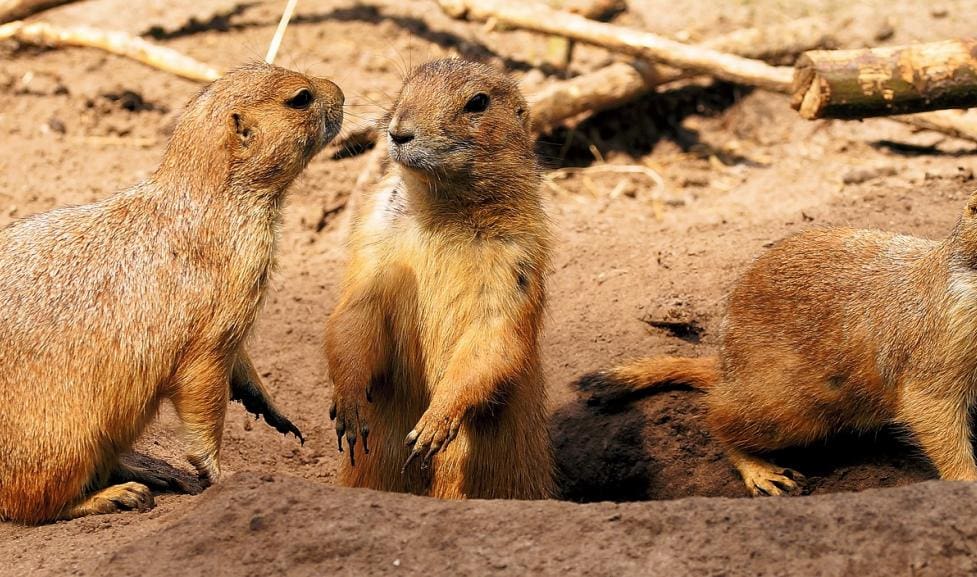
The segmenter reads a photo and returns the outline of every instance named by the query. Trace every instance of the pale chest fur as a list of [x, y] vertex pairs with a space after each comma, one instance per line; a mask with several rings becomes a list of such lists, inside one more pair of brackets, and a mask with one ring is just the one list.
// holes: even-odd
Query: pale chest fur
[[977, 271], [952, 267], [949, 275], [947, 304], [945, 318], [947, 324], [945, 337], [948, 344], [945, 348], [948, 354], [946, 360], [959, 368], [962, 380], [966, 381], [974, 395], [977, 390]]
[[534, 274], [530, 248], [510, 239], [463, 237], [424, 228], [388, 200], [369, 213], [367, 223], [375, 237], [363, 246], [368, 260], [376, 264], [382, 302], [400, 362], [421, 371], [429, 384], [436, 382], [444, 372], [458, 341], [466, 331], [475, 330], [506, 317], [520, 314], [529, 303], [524, 288], [527, 274]]

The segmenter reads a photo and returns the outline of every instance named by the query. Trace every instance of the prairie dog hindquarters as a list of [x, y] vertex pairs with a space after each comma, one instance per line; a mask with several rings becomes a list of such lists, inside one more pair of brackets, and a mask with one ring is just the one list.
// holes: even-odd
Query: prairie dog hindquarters
[[[667, 382], [686, 382], [706, 391], [707, 423], [754, 495], [798, 493], [804, 478], [797, 472], [775, 466], [758, 455], [767, 451], [812, 443], [844, 430], [870, 431], [891, 423], [907, 427], [944, 480], [977, 480], [977, 469], [972, 452], [969, 416], [977, 388], [977, 267], [977, 198], [973, 196], [953, 231], [941, 242], [872, 230], [820, 229], [791, 236], [758, 258], [738, 281], [729, 297], [718, 360], [656, 358], [598, 373], [589, 377], [620, 389], [649, 389]], [[676, 362], [714, 363], [720, 368], [714, 377], [696, 384], [693, 365], [670, 373]]]

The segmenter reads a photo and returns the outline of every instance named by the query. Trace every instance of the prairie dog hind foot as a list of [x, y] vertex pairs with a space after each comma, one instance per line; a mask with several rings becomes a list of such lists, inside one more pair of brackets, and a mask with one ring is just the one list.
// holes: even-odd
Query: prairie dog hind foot
[[155, 501], [152, 493], [146, 485], [134, 482], [129, 482], [102, 489], [88, 496], [79, 503], [71, 507], [59, 517], [63, 520], [73, 519], [91, 515], [115, 513], [127, 510], [147, 511], [155, 507]]
[[798, 495], [802, 493], [806, 479], [802, 474], [792, 469], [780, 467], [762, 459], [735, 449], [727, 448], [727, 455], [741, 476], [747, 488], [753, 497], [764, 496]]

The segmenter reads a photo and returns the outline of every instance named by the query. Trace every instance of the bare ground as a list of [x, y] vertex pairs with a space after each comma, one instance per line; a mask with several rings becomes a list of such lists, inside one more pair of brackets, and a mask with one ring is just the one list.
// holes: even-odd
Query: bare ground
[[[974, 185], [974, 145], [885, 121], [806, 123], [789, 110], [786, 98], [723, 84], [705, 84], [656, 95], [542, 138], [540, 156], [549, 167], [594, 164], [591, 144], [612, 164], [647, 164], [665, 177], [665, 190], [631, 175], [601, 174], [571, 177], [546, 190], [558, 237], [544, 349], [562, 491], [569, 502], [655, 501], [635, 503], [452, 503], [334, 488], [335, 437], [326, 413], [331, 391], [321, 352], [322, 323], [334, 303], [344, 258], [342, 218], [323, 213], [349, 191], [365, 159], [318, 157], [292, 190], [282, 237], [278, 273], [251, 344], [254, 359], [280, 404], [307, 435], [306, 446], [282, 437], [232, 405], [225, 430], [224, 467], [237, 474], [199, 496], [162, 494], [154, 511], [82, 519], [33, 528], [0, 523], [0, 575], [157, 574], [299, 575], [388, 573], [499, 574], [826, 575], [972, 575], [975, 531], [972, 488], [939, 482], [912, 485], [936, 476], [899, 431], [836, 439], [825, 445], [773, 456], [808, 476], [812, 497], [760, 502], [746, 498], [740, 482], [701, 423], [702, 407], [695, 393], [675, 390], [627, 404], [590, 405], [573, 384], [586, 371], [650, 353], [711, 354], [725, 294], [739, 272], [772, 241], [809, 227], [837, 225], [875, 227], [937, 239], [948, 232]], [[138, 181], [153, 171], [179, 108], [200, 86], [93, 50], [0, 49], [0, 223], [65, 204], [90, 202]], [[493, 32], [445, 18], [431, 1], [304, 1], [283, 47], [280, 63], [337, 80], [349, 96], [348, 123], [354, 126], [389, 102], [409, 65], [456, 53], [506, 66], [531, 90], [544, 79], [530, 69], [545, 41], [523, 32]], [[844, 46], [940, 39], [972, 32], [977, 18], [964, 0], [936, 5], [905, 0], [859, 2], [755, 0], [674, 2], [635, 0], [619, 22], [693, 40], [813, 14], [830, 18]], [[122, 29], [149, 37], [225, 68], [264, 55], [281, 3], [86, 1], [49, 11], [45, 20]], [[173, 413], [167, 408], [139, 445], [140, 460], [190, 476]], [[643, 323], [642, 319], [696, 321], [702, 338], [684, 340]], [[600, 50], [582, 48], [573, 70], [586, 71], [609, 58]], [[848, 491], [907, 486], [913, 487], [853, 494]]]

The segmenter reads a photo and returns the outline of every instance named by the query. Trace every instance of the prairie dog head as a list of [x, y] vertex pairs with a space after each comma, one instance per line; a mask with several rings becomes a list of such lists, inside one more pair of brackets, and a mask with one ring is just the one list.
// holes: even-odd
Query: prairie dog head
[[232, 183], [244, 183], [257, 189], [277, 189], [285, 186], [299, 174], [313, 156], [335, 137], [342, 125], [344, 96], [339, 87], [327, 79], [313, 77], [263, 63], [254, 63], [237, 68], [209, 85], [193, 99], [180, 119], [169, 146], [164, 164], [171, 170], [190, 171], [200, 169], [223, 174]]
[[416, 69], [405, 83], [388, 117], [386, 134], [392, 160], [414, 175], [429, 181], [452, 181], [478, 171], [481, 166], [535, 166], [528, 107], [515, 82], [488, 66], [459, 59], [442, 59], [425, 64]]

